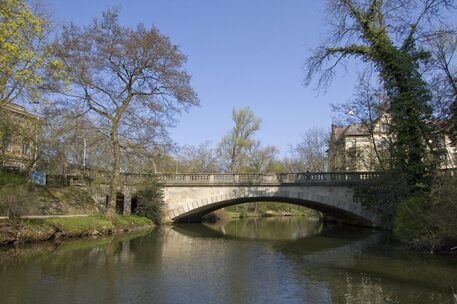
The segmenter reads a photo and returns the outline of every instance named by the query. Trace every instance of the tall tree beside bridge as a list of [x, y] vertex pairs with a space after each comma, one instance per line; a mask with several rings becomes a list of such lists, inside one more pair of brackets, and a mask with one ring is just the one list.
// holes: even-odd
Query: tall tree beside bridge
[[96, 120], [100, 131], [110, 139], [113, 159], [107, 215], [113, 218], [117, 192], [120, 185], [121, 148], [141, 147], [152, 150], [157, 135], [175, 122], [175, 114], [188, 107], [198, 104], [198, 98], [190, 84], [190, 77], [183, 67], [187, 59], [171, 41], [154, 27], [148, 29], [140, 23], [135, 29], [120, 26], [117, 10], [104, 11], [102, 21], [95, 20], [89, 26], [81, 27], [71, 24], [64, 27], [61, 34], [51, 45], [54, 58], [62, 62], [69, 81], [62, 84], [58, 92], [64, 96], [65, 102], [76, 106], [85, 114]]
[[436, 28], [444, 20], [443, 15], [449, 8], [453, 8], [453, 0], [409, 0], [405, 1], [389, 0], [328, 0], [328, 10], [331, 20], [331, 34], [329, 39], [314, 52], [307, 62], [307, 84], [311, 81], [316, 74], [320, 74], [319, 83], [324, 84], [333, 77], [335, 67], [349, 57], [358, 58], [376, 70], [390, 99], [391, 131], [396, 137], [393, 149], [394, 165], [407, 175], [409, 184], [416, 188], [424, 183], [424, 174], [432, 169], [434, 165], [423, 161], [431, 138], [431, 127], [429, 123], [433, 111], [430, 106], [431, 96], [429, 89], [421, 74], [421, 67], [430, 54], [421, 47], [422, 38], [435, 34]]
[[254, 115], [253, 111], [249, 108], [243, 108], [239, 110], [233, 109], [232, 114], [232, 119], [235, 124], [228, 134], [226, 134], [218, 145], [217, 151], [222, 163], [222, 169], [232, 173], [236, 172], [243, 167], [248, 149], [255, 143], [252, 137], [255, 132], [259, 130], [260, 126], [261, 120]]

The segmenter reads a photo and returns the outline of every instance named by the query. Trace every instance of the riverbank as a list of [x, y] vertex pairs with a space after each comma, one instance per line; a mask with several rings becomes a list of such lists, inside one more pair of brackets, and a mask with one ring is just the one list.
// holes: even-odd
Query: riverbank
[[89, 215], [91, 216], [79, 217], [53, 218], [36, 219], [0, 220], [0, 246], [5, 246], [13, 244], [44, 241], [56, 239], [73, 238], [79, 238], [83, 237], [109, 235], [124, 232], [144, 230], [150, 229], [154, 226], [153, 222], [147, 218], [134, 215], [117, 215], [113, 223], [103, 215]]

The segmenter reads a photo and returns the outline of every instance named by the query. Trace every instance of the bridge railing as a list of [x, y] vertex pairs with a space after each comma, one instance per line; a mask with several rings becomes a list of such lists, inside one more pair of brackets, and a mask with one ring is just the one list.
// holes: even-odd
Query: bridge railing
[[[302, 172], [300, 173], [247, 173], [241, 174], [219, 173], [194, 173], [168, 174], [164, 173], [150, 174], [124, 173], [120, 175], [121, 183], [127, 185], [135, 185], [140, 183], [147, 179], [155, 177], [160, 182], [166, 185], [272, 185], [295, 184], [321, 184], [335, 183], [339, 184], [344, 183], [357, 183], [366, 181], [380, 176], [382, 174], [378, 172]], [[95, 181], [99, 183], [109, 183], [110, 179], [110, 172], [95, 170], [85, 170], [81, 176], [74, 175], [80, 179]]]
[[279, 185], [286, 184], [331, 183], [331, 182], [340, 183], [354, 183], [366, 181], [380, 176], [380, 173], [376, 172], [351, 172], [329, 173], [326, 172], [322, 173], [284, 173], [272, 174], [268, 173], [250, 174], [207, 174], [203, 173], [195, 174], [161, 174], [157, 175], [159, 181], [166, 185], [169, 184], [187, 185], [192, 184], [212, 184], [216, 185], [239, 184]]

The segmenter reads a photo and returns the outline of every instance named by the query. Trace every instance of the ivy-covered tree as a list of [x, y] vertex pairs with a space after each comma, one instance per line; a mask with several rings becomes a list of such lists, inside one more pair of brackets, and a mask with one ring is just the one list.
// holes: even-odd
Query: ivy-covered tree
[[328, 0], [328, 9], [331, 19], [331, 36], [324, 44], [317, 48], [307, 62], [307, 83], [309, 84], [316, 74], [320, 75], [319, 82], [322, 86], [334, 76], [335, 67], [349, 57], [358, 58], [376, 70], [389, 98], [389, 113], [391, 117], [391, 126], [390, 130], [395, 137], [392, 153], [394, 165], [407, 175], [408, 182], [415, 190], [424, 184], [424, 178], [433, 168], [433, 162], [427, 162], [427, 150], [433, 151], [433, 146], [429, 145], [431, 137], [431, 122], [432, 110], [430, 106], [431, 96], [429, 89], [421, 74], [420, 65], [429, 58], [429, 53], [419, 47], [421, 39], [433, 35], [436, 27], [444, 21], [443, 14], [447, 9], [454, 8], [453, 1], [441, 0], [409, 0], [405, 1], [385, 0]]

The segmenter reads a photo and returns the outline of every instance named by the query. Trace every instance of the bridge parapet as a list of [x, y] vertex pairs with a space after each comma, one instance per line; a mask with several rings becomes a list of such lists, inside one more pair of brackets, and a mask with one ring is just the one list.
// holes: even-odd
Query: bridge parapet
[[156, 175], [159, 181], [166, 185], [228, 185], [266, 185], [270, 186], [289, 185], [325, 184], [351, 184], [363, 182], [380, 176], [380, 172], [351, 172], [331, 173], [325, 172], [323, 173], [282, 173], [236, 174], [208, 174], [204, 173], [178, 174], [160, 174]]
[[[293, 185], [346, 185], [362, 183], [380, 176], [381, 172], [317, 172], [313, 173], [304, 172], [300, 173], [242, 173], [238, 174], [224, 173], [178, 173], [174, 174], [162, 173], [149, 174], [127, 173], [122, 173], [120, 178], [123, 185], [137, 185], [150, 178], [155, 178], [165, 186], [224, 186], [251, 185], [270, 186]], [[81, 176], [76, 176], [79, 180], [89, 179], [101, 184], [109, 184], [111, 173], [99, 170], [88, 169], [82, 172]]]

